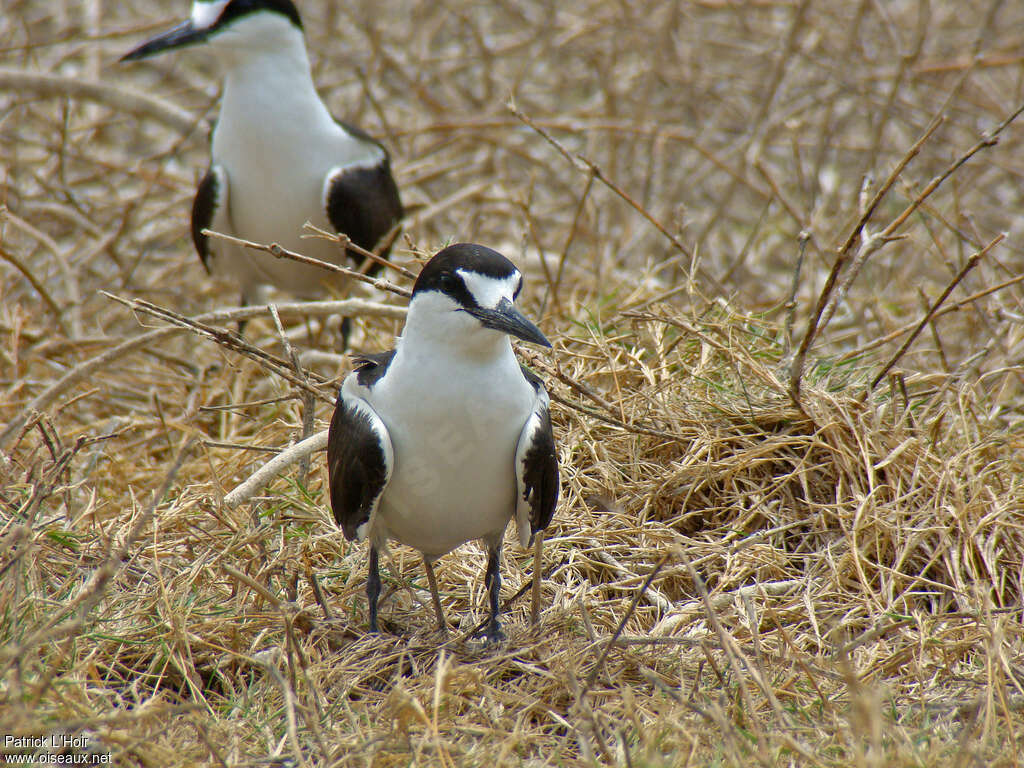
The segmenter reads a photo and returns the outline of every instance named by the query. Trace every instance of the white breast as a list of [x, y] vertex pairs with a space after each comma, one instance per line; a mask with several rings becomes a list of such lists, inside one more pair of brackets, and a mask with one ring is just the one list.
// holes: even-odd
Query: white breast
[[[338, 165], [372, 162], [384, 158], [378, 146], [353, 138], [337, 125], [315, 91], [304, 60], [289, 69], [278, 60], [263, 66], [250, 61], [245, 70], [231, 72], [226, 81], [220, 116], [213, 138], [213, 160], [225, 168], [230, 179], [230, 217], [236, 236], [262, 243], [275, 242], [288, 249], [337, 264], [343, 261], [342, 250], [329, 241], [302, 237], [305, 221], [333, 232], [324, 209], [322, 194], [326, 173]], [[249, 275], [236, 275], [244, 283], [268, 283], [299, 296], [321, 295], [320, 285], [327, 272], [254, 252], [247, 252]]]
[[515, 452], [520, 433], [531, 412], [534, 394], [506, 341], [507, 354], [486, 365], [437, 365], [438, 361], [399, 350], [386, 377], [372, 393], [372, 404], [387, 426], [394, 447], [395, 469], [381, 502], [373, 535], [378, 538], [391, 538], [415, 547], [431, 557], [441, 555], [472, 539], [499, 540], [516, 507]]

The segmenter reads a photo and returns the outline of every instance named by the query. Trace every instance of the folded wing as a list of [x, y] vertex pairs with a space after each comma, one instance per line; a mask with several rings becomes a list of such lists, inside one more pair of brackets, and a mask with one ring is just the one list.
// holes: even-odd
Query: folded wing
[[355, 371], [347, 377], [341, 389], [330, 425], [327, 448], [331, 504], [335, 519], [348, 540], [364, 539], [383, 493], [392, 474], [394, 463], [393, 447], [386, 426], [366, 400], [359, 396], [359, 391], [368, 381], [379, 377], [388, 366], [392, 353], [357, 358]]
[[549, 398], [543, 383], [536, 375], [524, 368], [524, 376], [534, 388], [536, 395], [532, 412], [522, 430], [515, 454], [517, 498], [516, 519], [521, 546], [529, 546], [535, 533], [546, 528], [551, 521], [557, 503], [559, 487], [558, 463], [549, 412]]

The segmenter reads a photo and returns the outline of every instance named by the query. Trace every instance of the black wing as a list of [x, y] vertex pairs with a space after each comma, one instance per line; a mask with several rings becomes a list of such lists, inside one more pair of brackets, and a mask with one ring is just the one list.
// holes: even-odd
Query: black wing
[[523, 367], [524, 376], [533, 387], [537, 395], [533, 410], [522, 431], [516, 451], [516, 483], [518, 492], [516, 515], [522, 544], [527, 547], [537, 531], [545, 529], [551, 522], [557, 503], [559, 488], [559, 478], [558, 463], [549, 411], [549, 399], [543, 382], [534, 374]]
[[[337, 232], [345, 234], [357, 245], [367, 250], [372, 250], [403, 216], [403, 209], [396, 183], [391, 173], [389, 156], [380, 144], [355, 127], [338, 123], [348, 132], [359, 140], [373, 144], [381, 149], [383, 159], [375, 165], [357, 165], [332, 171], [327, 180], [325, 203], [327, 217]], [[386, 256], [391, 247], [389, 242], [382, 255]], [[352, 259], [362, 262], [361, 258], [352, 253]]]
[[379, 353], [359, 353], [351, 355], [354, 371], [359, 385], [363, 387], [370, 387], [380, 379], [387, 371], [395, 354], [395, 349]]
[[352, 378], [361, 376], [357, 371], [347, 379], [339, 395], [329, 429], [327, 450], [331, 504], [335, 520], [342, 528], [347, 540], [365, 537], [372, 517], [390, 478], [393, 467], [393, 448], [386, 427], [368, 403], [350, 390], [357, 390]]
[[205, 229], [225, 230], [224, 224], [215, 224], [215, 218], [226, 216], [228, 191], [227, 174], [221, 166], [212, 165], [201, 180], [194, 198], [191, 217], [191, 234], [197, 253], [208, 273], [212, 271], [210, 261], [213, 255], [209, 246], [210, 237], [201, 233]]

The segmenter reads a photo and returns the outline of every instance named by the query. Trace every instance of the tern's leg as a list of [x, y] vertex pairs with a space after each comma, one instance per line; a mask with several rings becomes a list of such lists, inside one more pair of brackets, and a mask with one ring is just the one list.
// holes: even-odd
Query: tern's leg
[[[244, 330], [249, 320], [243, 319], [238, 319], [236, 328], [238, 336], [244, 337]], [[239, 301], [239, 305], [242, 309], [248, 307], [250, 303], [248, 293], [243, 289]]]
[[436, 578], [433, 570], [431, 561], [425, 557], [423, 561], [427, 576], [432, 598], [438, 621], [438, 629], [443, 634], [447, 634], [447, 626], [438, 591]]
[[366, 587], [369, 610], [369, 622], [370, 632], [375, 633], [379, 632], [377, 616], [377, 603], [381, 588], [381, 584], [379, 570], [379, 554], [377, 548], [371, 545], [369, 553], [369, 570]]
[[340, 322], [339, 331], [339, 339], [341, 347], [339, 352], [344, 352], [348, 350], [350, 338], [353, 327], [352, 319], [348, 316], [344, 316]]
[[533, 576], [531, 602], [531, 625], [536, 626], [538, 621], [540, 610], [541, 588], [542, 555], [544, 535], [544, 529], [535, 532], [534, 549], [534, 555]]
[[501, 578], [499, 569], [501, 545], [500, 541], [495, 545], [488, 547], [488, 560], [485, 575], [485, 585], [488, 591], [490, 604], [491, 614], [484, 636], [490, 642], [502, 642], [505, 638], [499, 623]]

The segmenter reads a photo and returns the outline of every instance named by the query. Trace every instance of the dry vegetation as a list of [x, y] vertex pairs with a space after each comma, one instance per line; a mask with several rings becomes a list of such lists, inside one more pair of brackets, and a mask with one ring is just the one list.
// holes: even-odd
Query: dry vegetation
[[[1024, 6], [1007, 2], [704, 0], [689, 2], [302, 2], [316, 78], [333, 110], [386, 140], [407, 202], [418, 206], [395, 260], [410, 265], [453, 239], [489, 244], [530, 266], [528, 309], [555, 342], [553, 354], [522, 353], [551, 382], [563, 473], [562, 500], [545, 549], [544, 611], [536, 631], [528, 623], [529, 552], [506, 548], [507, 647], [487, 650], [458, 638], [439, 646], [416, 553], [399, 548], [386, 566], [382, 637], [365, 635], [365, 548], [347, 545], [327, 513], [322, 453], [305, 476], [293, 466], [247, 503], [230, 507], [223, 497], [302, 433], [303, 388], [249, 357], [112, 300], [142, 299], [191, 317], [234, 306], [236, 288], [206, 279], [186, 237], [190, 194], [206, 162], [208, 121], [216, 115], [217, 77], [201, 52], [128, 68], [116, 56], [187, 9], [185, 3], [9, 0], [0, 19], [0, 162], [5, 182], [0, 219], [0, 427], [0, 734], [86, 733], [120, 765], [756, 765], [959, 766], [1019, 765], [1024, 743], [1022, 339], [1022, 122], [991, 135], [1024, 101]], [[438, 567], [447, 610], [467, 634], [483, 615], [483, 553], [469, 544]], [[306, 323], [281, 312], [305, 365], [322, 430], [344, 361], [311, 351]], [[274, 324], [262, 309], [245, 337], [291, 370]], [[401, 320], [376, 315], [361, 321], [360, 348], [388, 347]]]

